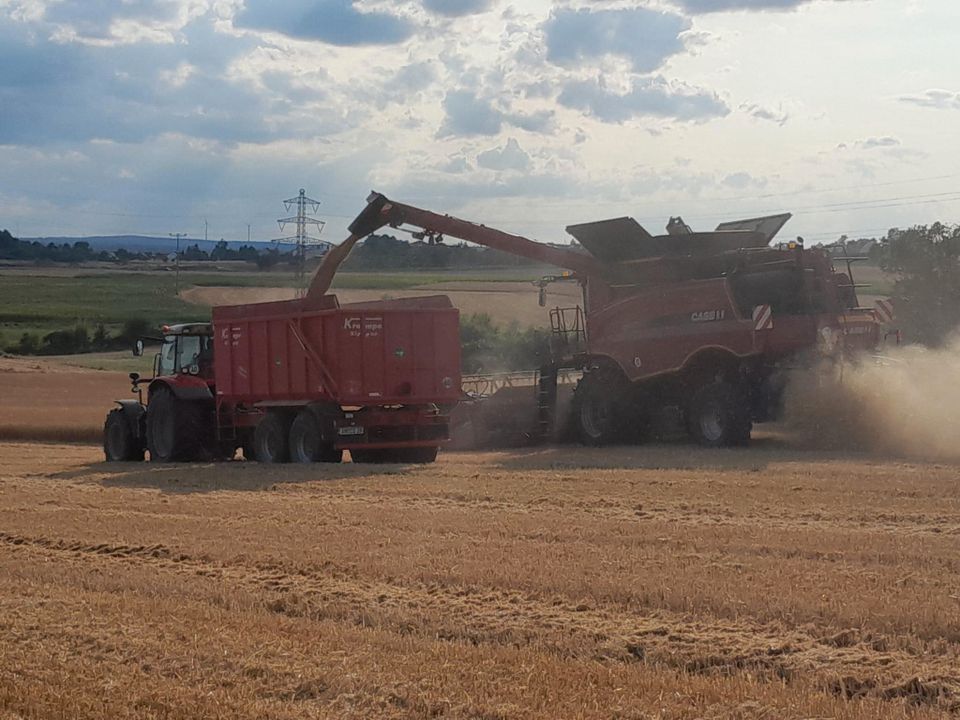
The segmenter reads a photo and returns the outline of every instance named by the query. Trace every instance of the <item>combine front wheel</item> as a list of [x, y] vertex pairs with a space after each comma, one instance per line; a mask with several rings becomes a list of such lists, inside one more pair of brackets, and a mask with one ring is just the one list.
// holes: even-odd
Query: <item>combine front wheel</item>
[[625, 410], [629, 388], [626, 382], [605, 372], [587, 372], [579, 381], [574, 392], [571, 410], [574, 423], [581, 442], [588, 445], [605, 445], [621, 441], [626, 435], [627, 414]]

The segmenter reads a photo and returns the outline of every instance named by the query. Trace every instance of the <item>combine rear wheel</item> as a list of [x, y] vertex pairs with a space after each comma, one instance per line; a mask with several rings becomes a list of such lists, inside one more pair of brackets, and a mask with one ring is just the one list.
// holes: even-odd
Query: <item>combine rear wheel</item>
[[136, 438], [122, 409], [116, 408], [108, 413], [104, 428], [104, 453], [107, 461], [142, 461], [144, 457], [144, 450], [141, 444]]
[[749, 443], [752, 426], [749, 399], [746, 392], [739, 386], [720, 380], [705, 385], [697, 391], [691, 399], [686, 414], [687, 425], [690, 435], [702, 445], [709, 447], [720, 447], [741, 446]]
[[299, 463], [327, 462], [332, 463], [339, 463], [342, 459], [342, 450], [338, 450], [333, 447], [332, 443], [324, 439], [321, 422], [316, 413], [308, 409], [304, 409], [297, 416], [290, 427], [289, 436], [289, 453], [291, 461]]
[[253, 438], [253, 450], [255, 459], [262, 463], [284, 463], [289, 461], [288, 433], [290, 422], [288, 416], [284, 413], [276, 411], [269, 411], [256, 427]]
[[146, 416], [146, 438], [151, 462], [164, 462], [187, 461], [198, 459], [204, 452], [204, 438], [209, 437], [211, 428], [204, 421], [205, 409], [199, 402], [179, 401], [169, 390], [160, 389], [155, 391], [150, 400]]

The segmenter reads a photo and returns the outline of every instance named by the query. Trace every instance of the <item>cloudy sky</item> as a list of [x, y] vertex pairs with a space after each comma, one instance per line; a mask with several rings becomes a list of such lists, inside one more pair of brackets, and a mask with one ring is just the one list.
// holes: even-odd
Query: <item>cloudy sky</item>
[[564, 240], [566, 224], [629, 214], [659, 232], [670, 215], [681, 214], [695, 229], [710, 229], [719, 221], [785, 210], [796, 215], [785, 232], [815, 241], [882, 234], [888, 227], [960, 219], [960, 62], [955, 58], [960, 6], [955, 0], [564, 0], [402, 0], [0, 0], [0, 226], [25, 236], [185, 232], [202, 237], [206, 219], [210, 238], [245, 239], [249, 223], [255, 240], [276, 237], [283, 201], [302, 187], [322, 204], [326, 240], [339, 241], [371, 188], [402, 200], [550, 241]]

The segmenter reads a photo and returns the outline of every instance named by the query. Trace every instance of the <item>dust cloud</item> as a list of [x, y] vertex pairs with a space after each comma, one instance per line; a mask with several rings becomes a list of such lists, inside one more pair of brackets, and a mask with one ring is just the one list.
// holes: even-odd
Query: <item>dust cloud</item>
[[942, 348], [933, 350], [918, 346], [889, 349], [881, 358], [864, 358], [859, 361], [802, 374], [793, 380], [786, 392], [786, 426], [806, 443], [825, 449], [856, 449], [921, 459], [938, 460], [960, 460], [960, 335]]

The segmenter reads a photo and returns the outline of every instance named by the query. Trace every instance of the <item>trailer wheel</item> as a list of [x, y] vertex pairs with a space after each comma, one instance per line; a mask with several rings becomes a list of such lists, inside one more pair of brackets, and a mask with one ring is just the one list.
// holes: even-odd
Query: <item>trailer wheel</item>
[[749, 443], [752, 426], [749, 401], [746, 393], [739, 386], [720, 380], [703, 386], [693, 396], [687, 409], [686, 417], [688, 430], [691, 436], [706, 447], [720, 447], [741, 446]]
[[257, 425], [254, 433], [253, 444], [254, 456], [257, 461], [263, 463], [284, 463], [289, 461], [288, 433], [290, 422], [286, 414], [271, 410]]
[[299, 463], [308, 463], [319, 462], [338, 463], [342, 461], [342, 450], [335, 449], [330, 442], [324, 440], [320, 421], [315, 412], [305, 409], [300, 412], [294, 420], [289, 430], [289, 454], [291, 461]]
[[204, 426], [204, 410], [199, 403], [179, 401], [167, 390], [161, 389], [155, 391], [149, 402], [146, 415], [146, 438], [151, 462], [164, 462], [189, 461], [197, 458], [204, 449], [204, 438], [208, 436], [210, 428]]
[[599, 446], [619, 442], [627, 435], [628, 416], [626, 405], [629, 401], [630, 389], [627, 382], [609, 372], [586, 372], [575, 388], [571, 405], [571, 413], [579, 439], [583, 444]]
[[107, 461], [142, 461], [144, 457], [144, 449], [133, 433], [122, 409], [116, 408], [108, 412], [104, 427], [104, 453]]

